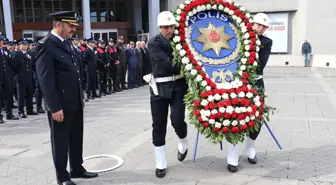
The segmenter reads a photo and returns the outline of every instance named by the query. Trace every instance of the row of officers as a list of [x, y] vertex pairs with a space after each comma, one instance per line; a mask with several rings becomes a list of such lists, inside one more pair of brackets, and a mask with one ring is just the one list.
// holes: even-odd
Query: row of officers
[[[99, 40], [80, 38], [76, 35], [71, 38], [72, 43], [71, 47], [75, 52], [80, 65], [81, 84], [86, 95], [85, 101], [91, 100], [125, 90], [140, 87], [147, 83], [141, 78], [146, 74], [150, 73], [151, 70], [148, 50], [145, 42], [130, 42], [127, 48], [122, 36], [118, 37], [116, 44], [112, 38], [107, 43], [103, 40]], [[19, 118], [25, 118], [29, 115], [36, 115], [40, 113], [46, 113], [42, 106], [43, 99], [43, 95], [36, 78], [35, 53], [36, 42], [31, 40], [23, 39], [16, 41], [10, 41], [1, 34], [0, 35], [0, 110], [6, 110], [6, 120], [18, 120]], [[18, 117], [13, 114], [13, 108], [18, 108]], [[0, 124], [4, 123], [3, 115], [0, 113]], [[36, 112], [33, 107], [34, 103], [36, 103]], [[13, 101], [17, 99], [18, 105]]]

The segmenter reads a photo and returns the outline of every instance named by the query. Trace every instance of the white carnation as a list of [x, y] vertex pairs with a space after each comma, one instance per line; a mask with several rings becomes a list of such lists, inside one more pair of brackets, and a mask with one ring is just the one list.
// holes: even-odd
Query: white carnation
[[201, 105], [204, 106], [208, 105], [209, 102], [207, 100], [203, 99], [201, 102]]
[[258, 66], [258, 63], [255, 61], [253, 64], [253, 66]]
[[255, 120], [255, 116], [251, 116], [250, 118], [251, 120]]
[[205, 116], [209, 117], [211, 115], [211, 111], [210, 110], [206, 110], [205, 112]]
[[241, 81], [238, 82], [238, 87], [241, 87], [243, 84], [243, 82]]
[[180, 33], [179, 32], [176, 28], [174, 31], [174, 35], [175, 33], [176, 35]]
[[218, 101], [222, 98], [221, 97], [219, 94], [215, 94], [214, 97], [215, 100]]
[[249, 122], [250, 120], [249, 116], [248, 118], [247, 116], [245, 119], [245, 122]]
[[261, 103], [259, 102], [254, 103], [256, 104], [256, 106], [260, 107], [261, 105]]
[[231, 125], [233, 126], [237, 126], [238, 125], [238, 121], [237, 120], [233, 120], [235, 121], [232, 121]]
[[214, 108], [211, 112], [213, 115], [218, 113], [219, 112], [215, 109]]
[[226, 109], [226, 112], [230, 114], [233, 112], [234, 108], [232, 106], [228, 106]]
[[210, 10], [211, 8], [211, 4], [207, 4], [206, 6], [207, 10]]
[[240, 11], [244, 12], [246, 9], [244, 7], [240, 7]]
[[243, 73], [243, 72], [239, 70], [238, 73], [241, 77]]
[[232, 98], [236, 98], [237, 96], [237, 94], [235, 93], [231, 93], [230, 96]]
[[235, 110], [235, 112], [239, 114], [240, 113], [242, 112], [240, 107], [236, 107]]
[[222, 124], [218, 122], [216, 122], [215, 125], [216, 128], [221, 128]]
[[246, 93], [246, 95], [247, 98], [252, 98], [253, 96], [254, 95], [250, 92]]
[[219, 110], [219, 112], [224, 113], [225, 112], [225, 108], [224, 107], [220, 107]]
[[206, 89], [208, 91], [212, 90], [211, 89], [211, 87], [210, 86], [206, 86], [205, 90]]
[[226, 127], [230, 125], [230, 121], [228, 120], [224, 120], [223, 122], [223, 126], [227, 126]]
[[213, 5], [212, 8], [213, 9], [217, 10], [215, 9], [217, 9], [217, 5]]
[[195, 80], [197, 81], [195, 82], [199, 82], [203, 80], [202, 76], [201, 75], [197, 75]]
[[227, 13], [231, 10], [227, 7], [225, 7], [224, 10], [225, 13]]
[[255, 116], [258, 117], [259, 115], [259, 111], [256, 111]]
[[249, 51], [250, 50], [250, 46], [249, 45], [245, 45], [245, 50]]
[[223, 99], [229, 99], [229, 95], [226, 93], [225, 92], [222, 96]]
[[257, 40], [256, 43], [259, 47], [261, 44], [260, 40]]
[[246, 39], [250, 38], [250, 37], [249, 33], [245, 33], [244, 35], [244, 39]]
[[248, 19], [249, 18], [251, 17], [250, 13], [246, 13], [245, 15]]
[[197, 74], [197, 70], [196, 69], [192, 69], [190, 72], [190, 74], [194, 76], [195, 75]]
[[250, 56], [250, 52], [246, 52], [244, 53], [245, 57], [249, 57]]
[[247, 112], [252, 112], [252, 108], [250, 107], [248, 107], [247, 110]]
[[192, 10], [192, 11], [194, 15], [198, 13], [197, 9], [196, 8]]
[[177, 44], [176, 47], [177, 50], [181, 50], [182, 49], [182, 45], [181, 44]]
[[[188, 57], [184, 57], [182, 58], [182, 62], [183, 64], [188, 64], [189, 63], [189, 58]], [[191, 65], [191, 64], [190, 64]], [[192, 67], [192, 66], [191, 66]]]
[[246, 107], [241, 107], [241, 112], [245, 113], [246, 111]]
[[243, 20], [239, 17], [238, 18], [237, 16], [236, 21], [239, 25], [242, 21]]
[[190, 64], [188, 64], [185, 66], [185, 70], [188, 71], [192, 69], [192, 64], [188, 63]]
[[241, 65], [240, 68], [242, 71], [246, 70], [246, 66], [245, 65]]
[[223, 5], [219, 5], [218, 9], [221, 10], [225, 9], [224, 8], [224, 6]]
[[244, 40], [244, 44], [247, 45], [252, 41], [249, 40]]
[[180, 21], [181, 17], [179, 15], [175, 17], [176, 22], [177, 21]]
[[214, 97], [211, 95], [210, 96], [209, 95], [207, 99], [209, 102], [213, 102], [214, 101]]
[[257, 52], [256, 54], [256, 59], [260, 58], [259, 57], [259, 54]]
[[243, 92], [241, 92], [237, 95], [241, 98], [245, 97], [245, 93]]
[[256, 46], [256, 52], [259, 52], [260, 51], [260, 47]]
[[179, 36], [175, 36], [173, 39], [173, 40], [175, 43], [180, 42], [180, 37]]
[[181, 57], [185, 56], [186, 52], [183, 48], [182, 51], [181, 49], [179, 53]]
[[246, 58], [242, 58], [241, 61], [244, 65], [246, 63], [248, 59]]
[[205, 112], [207, 112], [203, 109], [201, 109], [200, 112], [201, 116], [205, 116]]
[[202, 7], [202, 11], [205, 11], [206, 10], [206, 6], [204, 5], [200, 6]]
[[201, 83], [201, 84], [203, 87], [207, 86], [207, 83], [204, 79]]
[[245, 125], [245, 123], [246, 125], [245, 120], [240, 120], [239, 123], [241, 125]]
[[229, 12], [229, 15], [233, 15], [234, 13], [233, 9], [232, 11], [231, 9]]
[[197, 6], [197, 12], [201, 12], [202, 11], [202, 7], [201, 6]]
[[181, 8], [179, 9], [184, 9], [185, 7], [183, 3], [182, 4], [181, 3], [179, 7]]
[[190, 4], [190, 0], [186, 0], [185, 3], [186, 4]]
[[247, 27], [242, 27], [241, 30], [242, 33], [246, 33], [247, 31]]
[[211, 124], [215, 124], [215, 120], [214, 119], [210, 119], [209, 122]]

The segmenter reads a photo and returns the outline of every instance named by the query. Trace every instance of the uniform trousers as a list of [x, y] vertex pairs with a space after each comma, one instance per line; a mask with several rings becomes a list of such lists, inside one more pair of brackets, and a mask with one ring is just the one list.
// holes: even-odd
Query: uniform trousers
[[83, 110], [67, 111], [63, 109], [64, 116], [64, 120], [62, 123], [55, 121], [52, 117], [52, 113], [48, 110], [48, 116], [49, 124], [51, 131], [51, 143], [53, 159], [56, 171], [56, 174], [58, 182], [62, 182], [70, 180], [70, 176], [66, 168], [67, 168], [68, 155], [69, 153], [70, 166], [70, 170], [76, 174], [80, 174], [86, 171], [82, 165], [83, 163], [82, 152], [83, 154]]
[[181, 139], [185, 138], [187, 135], [187, 123], [184, 121], [185, 117], [185, 105], [183, 100], [185, 92], [178, 91], [174, 90], [171, 98], [165, 98], [155, 95], [151, 92], [150, 102], [152, 118], [153, 123], [152, 124], [153, 129], [152, 134], [153, 142], [154, 146], [159, 147], [165, 145], [165, 139], [167, 127], [168, 111], [170, 105], [171, 116], [170, 114], [171, 123], [178, 137]]
[[19, 113], [24, 113], [24, 107], [26, 102], [26, 108], [27, 112], [32, 112], [33, 110], [33, 93], [34, 91], [33, 84], [23, 84], [17, 83], [18, 97], [18, 107]]
[[101, 69], [99, 73], [99, 87], [100, 85], [99, 91], [100, 96], [101, 94], [102, 93], [106, 93], [107, 91], [107, 79], [108, 77], [107, 68], [103, 68], [105, 69]]
[[96, 83], [97, 75], [96, 70], [90, 69], [87, 71], [87, 87], [86, 92], [87, 90], [87, 95], [91, 95], [92, 92], [94, 96], [96, 93], [95, 94], [96, 90]]
[[4, 93], [3, 94], [4, 101], [0, 101], [0, 116], [2, 119], [3, 115], [1, 113], [3, 109], [4, 105], [6, 109], [6, 114], [8, 115], [12, 115], [13, 99], [13, 83], [12, 78], [9, 73], [5, 73], [5, 77], [3, 81], [4, 82], [0, 82], [0, 92]]
[[109, 66], [108, 81], [108, 89], [110, 93], [112, 90], [112, 86], [114, 91], [118, 89], [118, 84], [120, 87], [120, 83], [117, 82], [118, 69], [118, 65], [114, 64], [111, 64], [110, 68]]
[[42, 100], [43, 96], [42, 91], [39, 84], [38, 86], [37, 84], [37, 93], [36, 97], [37, 109], [42, 109]]
[[[259, 130], [249, 134], [249, 136], [252, 140], [256, 140], [259, 135], [261, 128], [261, 126]], [[261, 79], [257, 80], [257, 87], [263, 90], [264, 90], [264, 82], [262, 77]]]
[[119, 78], [121, 85], [122, 88], [126, 87], [125, 84], [127, 83], [125, 82], [126, 80], [127, 64], [126, 62], [121, 62], [119, 65], [120, 74], [120, 78]]

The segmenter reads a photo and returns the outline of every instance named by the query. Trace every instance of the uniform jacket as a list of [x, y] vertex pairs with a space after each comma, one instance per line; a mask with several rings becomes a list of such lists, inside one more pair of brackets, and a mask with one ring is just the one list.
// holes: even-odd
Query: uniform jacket
[[[164, 38], [161, 34], [159, 34], [151, 39], [148, 43], [148, 48], [150, 55], [151, 60], [152, 72], [155, 78], [160, 77], [166, 77], [180, 74], [180, 68], [173, 64], [173, 49], [170, 44], [168, 40]], [[181, 79], [174, 82], [157, 83], [158, 92], [160, 97], [167, 98], [172, 98], [174, 91], [179, 91], [179, 93], [186, 94], [188, 86], [187, 85], [185, 79]]]
[[13, 62], [15, 65], [16, 79], [19, 85], [30, 86], [32, 87], [33, 85], [33, 71], [35, 66], [33, 63], [32, 56], [28, 53], [24, 53], [21, 51], [17, 51], [15, 56], [13, 60]]
[[12, 60], [12, 55], [10, 51], [5, 48], [1, 48], [2, 52], [0, 52], [0, 83], [2, 83], [6, 80], [12, 81], [13, 77], [13, 71], [15, 71], [15, 65]]
[[83, 62], [83, 53], [81, 49], [79, 48], [81, 47], [76, 47], [73, 45], [71, 45], [72, 50], [73, 50], [76, 55], [75, 55], [80, 67], [80, 71], [82, 75], [84, 72], [85, 66]]
[[137, 55], [135, 49], [136, 48], [128, 48], [126, 51], [127, 60], [128, 64], [128, 67], [131, 68], [135, 69], [137, 66], [138, 61], [137, 60]]
[[143, 56], [142, 49], [140, 48], [135, 48], [135, 50], [137, 58], [137, 67], [142, 69], [143, 67]]
[[271, 53], [272, 45], [272, 40], [269, 38], [265, 36], [259, 36], [259, 38], [261, 42], [261, 47], [258, 54], [259, 54], [259, 66], [257, 70], [257, 74], [259, 75], [263, 75], [263, 71], [268, 61], [269, 57]]
[[78, 61], [75, 58], [75, 54], [72, 49], [71, 51], [70, 44], [72, 44], [66, 41], [64, 42], [52, 34], [50, 32], [46, 37], [42, 38], [38, 43], [36, 49], [36, 70], [38, 81], [45, 99], [47, 107], [53, 113], [54, 113], [62, 109], [66, 111], [82, 110], [84, 106], [83, 97], [83, 90], [82, 90], [79, 65]]
[[151, 63], [150, 59], [149, 50], [146, 48], [141, 48], [142, 55], [143, 71], [143, 75], [146, 75], [151, 73], [152, 71]]
[[97, 60], [97, 65], [99, 70], [102, 71], [106, 70], [108, 64], [108, 60], [107, 53], [106, 54], [104, 48], [97, 48], [97, 55], [98, 53]]
[[127, 63], [127, 59], [124, 46], [122, 45], [124, 44], [118, 43], [117, 42], [116, 47], [117, 50], [120, 63]]
[[94, 50], [88, 47], [84, 52], [83, 55], [83, 61], [86, 66], [87, 64], [87, 69], [90, 71], [95, 71], [97, 68], [97, 58]]

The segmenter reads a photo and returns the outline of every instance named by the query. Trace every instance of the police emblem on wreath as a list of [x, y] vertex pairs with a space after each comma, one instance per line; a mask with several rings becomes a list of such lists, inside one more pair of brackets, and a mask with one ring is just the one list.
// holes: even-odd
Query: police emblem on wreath
[[190, 112], [190, 122], [195, 125], [199, 131], [213, 142], [218, 143], [224, 139], [233, 144], [237, 144], [244, 141], [245, 136], [252, 132], [259, 130], [264, 119], [267, 119], [271, 108], [264, 104], [264, 94], [256, 86], [256, 81], [257, 75], [256, 70], [258, 66], [258, 54], [260, 42], [252, 27], [252, 17], [243, 7], [232, 1], [216, 0], [187, 0], [176, 8], [174, 15], [178, 23], [171, 43], [174, 49], [174, 62], [181, 66], [183, 76], [186, 78], [190, 88], [188, 93], [184, 98]]

